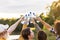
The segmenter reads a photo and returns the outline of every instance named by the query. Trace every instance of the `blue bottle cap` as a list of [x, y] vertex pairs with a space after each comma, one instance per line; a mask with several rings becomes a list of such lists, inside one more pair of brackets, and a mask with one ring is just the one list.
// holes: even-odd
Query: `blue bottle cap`
[[35, 16], [36, 16], [34, 12], [33, 14]]
[[28, 14], [24, 15], [27, 16], [27, 15]]
[[31, 15], [31, 12], [30, 13]]
[[30, 16], [30, 14], [27, 15]]

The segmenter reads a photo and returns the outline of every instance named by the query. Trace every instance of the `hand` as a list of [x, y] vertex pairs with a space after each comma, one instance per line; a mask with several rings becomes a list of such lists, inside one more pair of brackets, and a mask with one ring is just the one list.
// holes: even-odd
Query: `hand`
[[37, 17], [36, 19], [37, 21], [41, 21], [43, 20], [39, 17]]
[[30, 20], [33, 22], [31, 23], [35, 24], [35, 22], [34, 18]]
[[24, 16], [21, 16], [19, 20], [22, 21], [24, 20]]

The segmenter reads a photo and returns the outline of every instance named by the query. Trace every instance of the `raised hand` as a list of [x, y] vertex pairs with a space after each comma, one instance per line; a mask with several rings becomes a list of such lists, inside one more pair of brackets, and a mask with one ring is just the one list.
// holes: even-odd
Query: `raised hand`
[[42, 21], [43, 20], [39, 17], [34, 18], [38, 21]]
[[24, 20], [24, 16], [21, 16], [19, 20], [22, 21]]
[[35, 21], [33, 17], [31, 20], [34, 25], [35, 23]]

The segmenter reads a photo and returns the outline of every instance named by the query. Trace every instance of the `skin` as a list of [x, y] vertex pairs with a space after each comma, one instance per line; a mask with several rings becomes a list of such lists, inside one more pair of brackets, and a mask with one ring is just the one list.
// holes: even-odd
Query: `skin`
[[21, 21], [22, 21], [23, 17], [21, 17], [17, 22], [10, 26], [10, 27], [7, 31], [5, 28], [5, 31], [1, 33], [0, 34], [1, 34], [0, 39], [1, 37], [6, 38], [6, 37], [9, 33], [9, 36], [16, 28]]
[[31, 32], [29, 36], [28, 35], [29, 40], [33, 40], [34, 36], [34, 33], [31, 29], [30, 32]]
[[36, 20], [40, 21], [50, 32], [51, 27], [52, 29], [51, 25], [50, 25], [44, 21], [39, 17], [36, 18]]

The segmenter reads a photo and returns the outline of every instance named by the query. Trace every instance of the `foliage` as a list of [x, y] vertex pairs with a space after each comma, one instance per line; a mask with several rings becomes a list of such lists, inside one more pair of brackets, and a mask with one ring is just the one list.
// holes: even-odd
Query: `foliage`
[[54, 17], [52, 18], [57, 19], [60, 15], [60, 0], [57, 2], [54, 1], [51, 6], [50, 9], [50, 14], [49, 12], [50, 17]]

